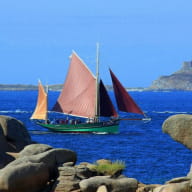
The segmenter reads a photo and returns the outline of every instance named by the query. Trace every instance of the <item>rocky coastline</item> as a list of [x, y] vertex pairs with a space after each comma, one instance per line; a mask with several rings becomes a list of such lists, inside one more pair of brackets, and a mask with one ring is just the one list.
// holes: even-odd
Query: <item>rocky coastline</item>
[[192, 61], [188, 61], [190, 62], [184, 62], [182, 65], [181, 69], [175, 72], [170, 75], [164, 76], [159, 77], [157, 80], [153, 81], [151, 86], [147, 89], [152, 90], [180, 90], [191, 91], [192, 89]]
[[[192, 89], [192, 61], [186, 61], [188, 62], [183, 62], [181, 69], [171, 74], [172, 75], [161, 76], [156, 80], [152, 82], [151, 86], [145, 88], [141, 87], [131, 88], [126, 88], [128, 92], [129, 91], [177, 91], [182, 91], [180, 90], [187, 91], [191, 91]], [[11, 84], [0, 84], [0, 91], [5, 91], [9, 90], [14, 91], [38, 90], [38, 86], [34, 85]], [[61, 84], [56, 84], [54, 85], [49, 85], [49, 90], [52, 91], [61, 91], [63, 85]], [[111, 90], [113, 89], [111, 85], [105, 85], [107, 90]]]
[[[112, 174], [99, 172], [92, 169], [93, 163], [83, 162], [77, 165], [77, 154], [69, 149], [57, 148], [47, 145], [33, 142], [24, 124], [20, 121], [14, 118], [7, 116], [0, 116], [0, 156], [0, 192], [192, 192], [192, 169], [189, 168], [189, 173], [178, 178], [174, 178], [163, 184], [144, 184], [134, 178], [130, 178], [124, 175], [122, 169]], [[162, 131], [168, 134], [176, 141], [181, 143], [191, 150], [192, 148], [192, 115], [185, 115], [181, 114], [172, 116], [165, 120], [162, 126]], [[102, 159], [97, 161], [97, 164], [105, 165], [113, 163], [110, 160]]]
[[[0, 91], [29, 91], [38, 90], [38, 86], [34, 85], [30, 85], [16, 84], [0, 84]], [[63, 84], [57, 84], [53, 85], [49, 85], [49, 91], [61, 91], [63, 86]], [[148, 90], [148, 89], [140, 87], [138, 88], [125, 88], [129, 91], [141, 91]], [[113, 90], [112, 86], [110, 85], [106, 85], [106, 89], [110, 91], [111, 90]]]

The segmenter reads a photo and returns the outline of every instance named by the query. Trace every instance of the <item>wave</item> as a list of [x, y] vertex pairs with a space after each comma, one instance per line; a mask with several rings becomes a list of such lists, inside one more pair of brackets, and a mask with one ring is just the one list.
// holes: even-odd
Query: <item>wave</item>
[[48, 131], [44, 131], [36, 130], [30, 130], [28, 131], [32, 134], [38, 134], [38, 135], [42, 134], [42, 135], [46, 134], [50, 134], [51, 133], [52, 135], [52, 132]]
[[191, 114], [192, 112], [183, 112], [185, 111], [182, 112], [178, 111], [180, 112], [176, 111], [153, 111], [150, 113], [155, 113], [164, 114], [168, 113], [169, 114]]
[[[146, 114], [146, 115], [150, 117], [150, 113], [163, 114], [192, 114], [192, 111], [188, 112], [190, 111], [149, 111], [144, 113]], [[32, 114], [33, 112], [34, 111], [29, 111], [17, 109], [15, 110], [2, 110], [1, 109], [0, 114]], [[120, 118], [124, 119], [129, 118], [131, 119], [132, 117], [134, 121], [134, 118], [136, 118], [132, 113], [131, 117], [129, 113], [127, 114], [120, 114]], [[140, 116], [141, 120], [150, 120], [148, 119], [143, 119], [143, 117], [141, 118]], [[105, 134], [104, 132], [103, 134]]]
[[106, 135], [110, 133], [106, 132], [93, 132], [93, 134], [102, 135]]
[[0, 111], [0, 113], [7, 113], [5, 114], [10, 113], [18, 113], [16, 114], [23, 113], [32, 113], [32, 111], [28, 111], [17, 109], [16, 110], [12, 110], [4, 111], [5, 110]]

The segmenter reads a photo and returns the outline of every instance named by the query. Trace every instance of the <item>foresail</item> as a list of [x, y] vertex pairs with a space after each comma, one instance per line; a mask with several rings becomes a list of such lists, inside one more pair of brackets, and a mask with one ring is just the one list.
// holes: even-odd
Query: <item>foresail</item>
[[38, 97], [36, 106], [35, 110], [32, 115], [30, 119], [35, 119], [46, 120], [47, 118], [47, 94], [44, 89], [44, 88], [39, 80], [38, 89]]
[[62, 91], [54, 107], [53, 106], [53, 111], [60, 112], [76, 116], [92, 118], [95, 117], [95, 113], [96, 93], [96, 79], [95, 77], [88, 68], [85, 64], [75, 52], [73, 52], [71, 58], [70, 66], [68, 72]]
[[117, 117], [118, 115], [112, 103], [110, 98], [104, 85], [101, 79], [100, 81], [100, 88], [99, 86], [100, 94], [100, 99], [99, 97], [100, 103], [100, 116], [108, 117], [113, 116], [113, 117]]
[[118, 107], [119, 110], [121, 111], [135, 113], [142, 114], [144, 115], [143, 111], [142, 111], [125, 89], [117, 78], [111, 70], [109, 68], [113, 84], [113, 86], [117, 103]]

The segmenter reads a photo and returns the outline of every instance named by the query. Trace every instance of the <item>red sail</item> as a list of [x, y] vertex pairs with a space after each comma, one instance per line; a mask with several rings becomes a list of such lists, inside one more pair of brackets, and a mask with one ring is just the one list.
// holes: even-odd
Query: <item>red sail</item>
[[95, 113], [96, 93], [96, 79], [95, 77], [80, 58], [75, 52], [73, 52], [71, 58], [70, 66], [68, 72], [62, 91], [53, 109], [55, 111], [76, 116], [92, 118], [93, 117], [95, 117]]
[[120, 82], [111, 70], [112, 69], [109, 69], [110, 71], [111, 76], [113, 84], [115, 95], [118, 107], [118, 108], [120, 111], [129, 112], [133, 113], [144, 114], [143, 111], [139, 108], [135, 102], [131, 97], [126, 90], [122, 85]]
[[38, 95], [37, 104], [35, 110], [32, 115], [30, 119], [35, 119], [46, 120], [47, 118], [47, 93], [45, 91], [43, 86], [39, 80], [38, 89]]
[[99, 91], [100, 89], [99, 93], [100, 91], [100, 115], [103, 116], [108, 117], [112, 116], [117, 117], [118, 115], [112, 103], [105, 87], [101, 79], [100, 81], [100, 86]]

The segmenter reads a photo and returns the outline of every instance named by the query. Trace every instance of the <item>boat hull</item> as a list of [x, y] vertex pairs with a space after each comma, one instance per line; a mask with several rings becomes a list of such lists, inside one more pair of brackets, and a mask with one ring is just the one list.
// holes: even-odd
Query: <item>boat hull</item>
[[46, 128], [51, 131], [55, 132], [72, 133], [118, 133], [119, 122], [106, 122], [90, 123], [72, 124], [48, 124], [40, 123], [38, 122], [37, 124], [45, 128]]

